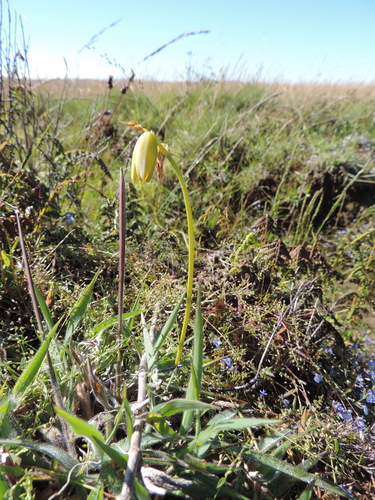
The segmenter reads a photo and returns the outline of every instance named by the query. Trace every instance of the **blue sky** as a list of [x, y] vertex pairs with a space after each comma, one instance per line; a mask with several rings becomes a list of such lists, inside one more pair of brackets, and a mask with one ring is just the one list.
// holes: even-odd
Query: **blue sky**
[[[133, 68], [138, 78], [179, 79], [225, 75], [229, 80], [237, 78], [286, 81], [375, 82], [375, 0], [193, 0], [185, 1], [175, 0], [143, 1], [113, 0], [109, 1], [87, 0], [9, 0], [9, 7], [14, 23], [17, 17], [21, 19], [28, 44], [28, 59], [33, 77], [107, 78], [110, 73], [117, 78], [126, 78]], [[208, 29], [210, 33], [185, 37], [143, 62], [144, 57], [182, 33]], [[5, 1], [1, 0], [3, 4], [3, 20], [6, 8]], [[87, 46], [94, 36], [98, 35], [91, 45]]]

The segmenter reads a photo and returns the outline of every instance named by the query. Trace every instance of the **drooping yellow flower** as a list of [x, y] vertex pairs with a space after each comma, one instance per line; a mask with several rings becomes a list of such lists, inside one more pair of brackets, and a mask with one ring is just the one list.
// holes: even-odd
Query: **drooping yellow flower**
[[133, 152], [132, 160], [131, 177], [134, 183], [135, 181], [140, 180], [147, 182], [151, 179], [155, 166], [157, 158], [157, 140], [153, 132], [145, 131], [138, 139]]

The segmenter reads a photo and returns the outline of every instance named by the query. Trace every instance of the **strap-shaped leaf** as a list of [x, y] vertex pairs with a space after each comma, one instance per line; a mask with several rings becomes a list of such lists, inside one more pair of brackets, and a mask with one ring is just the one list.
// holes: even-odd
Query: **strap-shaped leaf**
[[103, 453], [101, 448], [97, 446], [97, 441], [100, 441], [104, 443], [104, 439], [102, 435], [99, 430], [98, 430], [87, 422], [74, 415], [67, 412], [58, 407], [54, 406], [56, 413], [67, 421], [77, 435], [80, 435], [85, 437], [91, 441], [98, 457], [98, 458], [102, 458]]
[[255, 450], [251, 450], [244, 452], [244, 455], [252, 460], [284, 473], [308, 484], [312, 484], [335, 494], [346, 498], [350, 498], [350, 495], [343, 489], [314, 474], [307, 472], [302, 468], [286, 462], [282, 460]]
[[46, 443], [42, 443], [31, 441], [26, 441], [19, 439], [0, 439], [0, 445], [9, 448], [19, 447], [34, 450], [42, 454], [47, 456], [61, 464], [66, 470], [69, 470], [79, 463], [77, 460], [68, 453], [60, 448], [54, 446]]
[[41, 366], [44, 359], [46, 355], [51, 341], [56, 334], [61, 321], [61, 318], [54, 326], [36, 353], [22, 373], [13, 388], [12, 392], [13, 396], [17, 396], [22, 395], [25, 391], [31, 384]]
[[65, 335], [64, 343], [67, 344], [83, 317], [90, 301], [95, 283], [100, 272], [100, 270], [98, 270], [92, 280], [83, 293], [75, 305], [73, 306], [68, 322]]

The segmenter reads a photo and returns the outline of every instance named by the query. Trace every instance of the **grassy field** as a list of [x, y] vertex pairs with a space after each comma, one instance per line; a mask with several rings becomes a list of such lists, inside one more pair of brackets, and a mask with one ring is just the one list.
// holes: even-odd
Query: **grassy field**
[[[2, 79], [0, 127], [0, 235], [1, 253], [0, 324], [1, 358], [0, 443], [2, 447], [0, 490], [3, 499], [89, 498], [296, 499], [374, 498], [375, 492], [374, 470], [375, 364], [374, 279], [375, 263], [375, 86], [209, 81], [164, 83], [132, 81], [116, 82], [110, 90], [105, 81], [30, 81]], [[168, 149], [186, 184], [194, 221], [194, 274], [191, 312], [186, 315], [186, 293], [192, 254], [185, 199], [173, 165], [165, 158], [163, 178], [133, 183], [129, 177], [133, 149], [141, 132], [126, 124], [132, 120], [151, 130]], [[180, 360], [178, 354], [185, 318], [189, 320]]]

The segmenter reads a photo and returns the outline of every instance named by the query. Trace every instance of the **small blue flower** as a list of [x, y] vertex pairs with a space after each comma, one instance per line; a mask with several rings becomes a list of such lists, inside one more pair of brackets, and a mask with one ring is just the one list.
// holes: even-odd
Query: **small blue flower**
[[288, 399], [281, 396], [282, 402], [283, 409], [284, 408], [289, 408], [290, 404], [290, 400], [288, 400]]
[[228, 369], [232, 368], [233, 364], [232, 358], [230, 357], [226, 357], [221, 360], [222, 364], [223, 362], [224, 367]]
[[73, 224], [75, 221], [75, 219], [73, 215], [69, 214], [67, 214], [65, 219], [66, 223], [71, 224]]
[[373, 390], [369, 390], [368, 393], [366, 400], [366, 402], [371, 404], [375, 403], [375, 391]]
[[361, 407], [364, 415], [367, 416], [368, 416], [369, 412], [368, 408], [365, 404], [361, 404]]
[[320, 374], [316, 372], [314, 374], [314, 381], [317, 383], [319, 383], [323, 381], [323, 376]]
[[327, 353], [333, 355], [331, 356], [335, 356], [334, 352], [333, 352], [332, 348], [328, 348], [324, 351]]
[[360, 375], [358, 375], [356, 379], [356, 382], [359, 387], [363, 388], [364, 386], [364, 381], [362, 376]]
[[353, 423], [353, 427], [357, 430], [364, 430], [366, 427], [366, 423], [364, 418], [362, 417], [356, 417], [356, 418]]
[[347, 492], [350, 496], [351, 499], [352, 497], [352, 493], [351, 489], [348, 488], [348, 487], [341, 485], [340, 487]]
[[265, 399], [266, 395], [267, 395], [267, 391], [263, 389], [261, 390], [260, 391], [260, 397], [263, 399]]
[[364, 432], [366, 428], [366, 423], [364, 418], [362, 417], [356, 417], [356, 418], [353, 423], [353, 428], [358, 431], [359, 431], [359, 435], [361, 440], [364, 440], [365, 434], [364, 436]]
[[341, 403], [333, 403], [333, 406], [334, 408], [337, 412], [340, 418], [345, 421], [348, 421], [352, 419], [352, 414], [351, 410], [347, 410]]
[[216, 348], [220, 348], [222, 344], [222, 341], [218, 340], [211, 340], [210, 343]]

